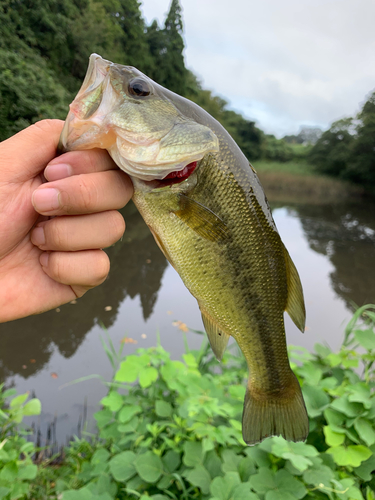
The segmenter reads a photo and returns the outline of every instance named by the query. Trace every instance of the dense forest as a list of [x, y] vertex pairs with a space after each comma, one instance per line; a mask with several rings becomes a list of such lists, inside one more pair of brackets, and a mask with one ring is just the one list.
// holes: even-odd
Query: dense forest
[[25, 127], [43, 118], [65, 118], [69, 105], [79, 88], [86, 72], [89, 54], [96, 52], [105, 58], [121, 64], [133, 65], [162, 85], [196, 102], [222, 123], [234, 138], [251, 162], [260, 158], [273, 161], [287, 161], [293, 159], [296, 153], [292, 146], [297, 143], [316, 143], [307, 158], [321, 173], [335, 176], [375, 188], [375, 93], [371, 95], [356, 119], [345, 119], [334, 123], [331, 128], [320, 136], [319, 129], [304, 129], [296, 136], [287, 136], [282, 140], [266, 134], [256, 126], [254, 122], [229, 109], [226, 101], [204, 89], [194, 73], [186, 68], [184, 60], [183, 22], [179, 0], [172, 0], [169, 11], [162, 26], [155, 20], [148, 26], [143, 18], [138, 0], [0, 0], [0, 142]]
[[148, 26], [142, 16], [138, 0], [0, 0], [0, 141], [38, 120], [47, 117], [65, 118], [69, 105], [80, 86], [85, 74], [90, 53], [96, 52], [105, 58], [121, 64], [133, 65], [162, 85], [193, 100], [206, 109], [226, 127], [249, 158], [253, 160], [264, 155], [267, 141], [282, 153], [289, 147], [272, 136], [267, 136], [251, 121], [228, 109], [224, 100], [203, 89], [195, 75], [185, 67], [184, 59], [183, 24], [179, 0], [173, 0], [163, 26], [154, 21]]

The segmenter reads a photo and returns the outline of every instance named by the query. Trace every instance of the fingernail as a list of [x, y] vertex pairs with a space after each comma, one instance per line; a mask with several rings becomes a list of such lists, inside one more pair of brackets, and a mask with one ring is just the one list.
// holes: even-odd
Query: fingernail
[[35, 210], [41, 213], [46, 212], [52, 211], [58, 209], [60, 205], [59, 197], [60, 193], [57, 189], [51, 188], [41, 188], [34, 191], [32, 198], [32, 202]]
[[32, 241], [34, 245], [39, 246], [45, 244], [45, 236], [43, 227], [36, 227], [32, 232]]
[[73, 175], [73, 170], [70, 164], [53, 164], [47, 166], [44, 172], [44, 175], [48, 181], [53, 181], [62, 179], [70, 176]]
[[49, 253], [42, 253], [39, 259], [42, 266], [43, 267], [48, 267], [49, 255]]

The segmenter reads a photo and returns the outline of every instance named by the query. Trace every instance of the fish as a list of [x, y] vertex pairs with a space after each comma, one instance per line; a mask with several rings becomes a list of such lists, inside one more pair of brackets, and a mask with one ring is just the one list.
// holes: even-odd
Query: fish
[[297, 270], [277, 231], [268, 202], [255, 170], [232, 138], [222, 125], [198, 105], [159, 85], [134, 67], [113, 63], [96, 54], [92, 54], [83, 84], [71, 105], [60, 139], [59, 148], [63, 151], [103, 148], [107, 150], [119, 168], [129, 174], [134, 186], [133, 200], [163, 253], [197, 301], [211, 347], [218, 360], [222, 359], [230, 337], [234, 338], [245, 357], [249, 370], [242, 419], [243, 440], [251, 446], [271, 436], [283, 436], [286, 440], [303, 441], [307, 438], [309, 427], [307, 412], [299, 383], [289, 364], [284, 325], [284, 310], [303, 333], [305, 326], [305, 309], [302, 286]]

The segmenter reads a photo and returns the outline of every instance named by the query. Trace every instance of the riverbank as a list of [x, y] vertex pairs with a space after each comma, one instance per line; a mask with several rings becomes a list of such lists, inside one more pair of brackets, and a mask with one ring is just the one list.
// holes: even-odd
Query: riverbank
[[363, 188], [350, 183], [317, 174], [312, 166], [304, 158], [283, 163], [260, 160], [253, 163], [270, 203], [286, 202], [305, 203], [314, 204], [335, 203], [350, 200], [359, 200], [366, 194]]

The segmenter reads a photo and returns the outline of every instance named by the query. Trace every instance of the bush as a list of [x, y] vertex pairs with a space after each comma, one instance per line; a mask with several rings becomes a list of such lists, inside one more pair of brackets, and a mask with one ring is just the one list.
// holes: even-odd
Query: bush
[[[375, 481], [371, 474], [375, 467], [375, 432], [373, 426], [375, 417], [374, 376], [375, 348], [375, 306], [367, 306], [358, 310], [346, 330], [342, 349], [336, 354], [327, 347], [318, 344], [313, 354], [302, 348], [291, 348], [294, 369], [301, 383], [310, 419], [310, 433], [307, 443], [290, 443], [279, 437], [270, 438], [255, 447], [246, 447], [241, 436], [241, 416], [247, 371], [243, 357], [227, 354], [219, 367], [207, 345], [183, 355], [183, 361], [173, 361], [163, 348], [140, 349], [136, 354], [121, 358], [110, 343], [106, 350], [116, 371], [108, 393], [101, 401], [102, 407], [95, 415], [98, 427], [98, 437], [92, 442], [77, 438], [67, 450], [64, 466], [55, 470], [55, 480], [48, 482], [49, 499], [58, 496], [64, 500], [154, 499], [261, 500], [290, 500], [306, 498], [313, 499], [374, 500]], [[40, 467], [37, 478], [30, 478], [30, 498], [37, 499], [46, 477], [46, 467]], [[9, 466], [0, 454], [0, 481], [4, 480], [4, 469]], [[5, 490], [1, 498], [13, 498]], [[363, 313], [367, 321], [359, 321]]]

